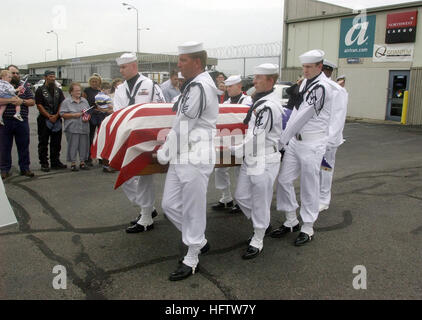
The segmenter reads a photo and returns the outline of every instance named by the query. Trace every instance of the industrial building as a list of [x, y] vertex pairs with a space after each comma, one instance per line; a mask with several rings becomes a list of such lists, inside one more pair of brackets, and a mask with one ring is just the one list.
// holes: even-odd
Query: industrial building
[[299, 55], [311, 49], [323, 49], [326, 53], [326, 58], [339, 66], [336, 75], [346, 75], [347, 79], [346, 85], [349, 95], [348, 116], [353, 117], [370, 119], [400, 121], [405, 103], [405, 91], [408, 91], [407, 124], [422, 125], [422, 31], [417, 32], [417, 22], [422, 10], [422, 1], [418, 1], [367, 9], [366, 12], [355, 12], [351, 9], [312, 0], [285, 0], [282, 72], [282, 80], [293, 81], [301, 74]]
[[[47, 70], [52, 70], [56, 71], [57, 78], [67, 80], [65, 82], [74, 81], [86, 83], [91, 75], [94, 73], [100, 74], [102, 78], [111, 79], [121, 77], [115, 58], [122, 56], [123, 52], [114, 53], [90, 56], [78, 58], [44, 62], [40, 63], [28, 64], [29, 74], [42, 74]], [[160, 83], [168, 78], [169, 71], [177, 68], [178, 55], [160, 54], [138, 53], [138, 59], [139, 69], [143, 74]], [[217, 65], [217, 59], [212, 58], [208, 58], [208, 68], [210, 69]]]

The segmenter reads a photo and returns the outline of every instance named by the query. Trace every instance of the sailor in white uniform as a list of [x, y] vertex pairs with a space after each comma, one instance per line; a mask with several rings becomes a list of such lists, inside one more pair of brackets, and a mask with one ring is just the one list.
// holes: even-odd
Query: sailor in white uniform
[[[303, 245], [312, 239], [314, 233], [313, 226], [318, 217], [320, 185], [319, 177], [322, 159], [325, 152], [328, 139], [328, 130], [334, 91], [338, 90], [329, 82], [322, 70], [325, 53], [321, 50], [312, 50], [300, 56], [305, 79], [301, 84], [299, 92], [302, 97], [302, 102], [297, 108], [295, 107], [282, 135], [280, 148], [284, 148], [285, 152], [277, 184], [277, 210], [286, 212], [286, 220], [282, 226], [271, 233], [272, 237], [279, 238], [290, 232], [301, 231], [295, 242], [296, 246]], [[303, 223], [301, 229], [295, 212], [299, 206], [297, 202], [293, 182], [301, 175], [300, 182], [301, 205], [300, 213]]]
[[[216, 189], [221, 190], [222, 194], [220, 199], [218, 203], [212, 206], [212, 209], [216, 211], [227, 211], [232, 214], [241, 212], [241, 211], [238, 205], [234, 203], [230, 188], [231, 185], [230, 180], [230, 167], [224, 168], [215, 168], [215, 185]], [[228, 78], [224, 81], [229, 97], [223, 104], [240, 104], [250, 106], [252, 105], [252, 98], [242, 93], [242, 80], [240, 75], [233, 75]], [[235, 167], [234, 169], [236, 177], [239, 177], [240, 167]]]
[[339, 146], [343, 144], [345, 140], [343, 138], [343, 131], [347, 115], [348, 93], [345, 88], [332, 80], [331, 76], [333, 72], [337, 67], [335, 64], [327, 60], [324, 60], [323, 67], [323, 71], [327, 77], [334, 85], [338, 85], [338, 93], [334, 98], [329, 126], [329, 136], [326, 151], [324, 158], [331, 168], [329, 169], [322, 168], [320, 174], [320, 193], [319, 212], [321, 212], [328, 209], [331, 201], [331, 191], [335, 162], [336, 153]]
[[182, 241], [188, 248], [187, 254], [179, 264], [175, 272], [171, 273], [169, 279], [175, 281], [184, 279], [195, 273], [199, 262], [199, 254], [204, 253], [210, 249], [205, 236], [206, 222], [207, 190], [209, 178], [215, 166], [215, 153], [214, 138], [216, 134], [216, 126], [219, 109], [217, 95], [217, 89], [210, 75], [205, 70], [207, 59], [207, 54], [202, 43], [188, 42], [178, 47], [179, 51], [178, 67], [186, 80], [181, 90], [181, 94], [175, 105], [177, 112], [172, 129], [168, 135], [164, 144], [157, 152], [157, 158], [160, 164], [170, 163], [166, 178], [162, 202], [162, 208], [168, 218], [182, 234]]
[[279, 66], [267, 63], [254, 68], [254, 84], [256, 91], [252, 97], [253, 103], [245, 120], [248, 124], [248, 130], [242, 144], [231, 147], [231, 151], [236, 157], [244, 155], [244, 160], [241, 166], [235, 193], [235, 198], [245, 216], [252, 221], [254, 233], [242, 258], [246, 260], [255, 258], [262, 250], [264, 237], [270, 225], [270, 211], [273, 194], [273, 188], [280, 166], [281, 155], [278, 148], [282, 131], [282, 108], [280, 100], [273, 88], [278, 78]]
[[[136, 54], [132, 53], [126, 53], [116, 60], [122, 75], [125, 80], [123, 84], [119, 85], [116, 89], [114, 97], [114, 106], [113, 110], [117, 111], [132, 105], [137, 104], [156, 102], [165, 102], [165, 99], [159, 86], [150, 79], [138, 72], [138, 67]], [[131, 222], [131, 226], [126, 229], [126, 233], [136, 233], [148, 231], [153, 229], [153, 218], [158, 214], [154, 207], [155, 197], [154, 185], [153, 180], [153, 175], [137, 177], [132, 178], [123, 184], [122, 188], [129, 200], [140, 207], [141, 211], [137, 219]]]

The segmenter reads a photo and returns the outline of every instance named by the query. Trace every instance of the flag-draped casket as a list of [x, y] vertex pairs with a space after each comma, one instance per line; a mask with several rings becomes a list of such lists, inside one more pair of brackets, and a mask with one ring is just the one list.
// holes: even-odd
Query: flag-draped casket
[[[151, 103], [131, 106], [116, 112], [105, 118], [96, 134], [91, 151], [91, 155], [99, 159], [108, 159], [112, 168], [120, 171], [115, 186], [116, 188], [126, 181], [134, 176], [141, 174], [161, 173], [165, 172], [165, 168], [158, 165], [152, 165], [154, 161], [152, 156], [159, 148], [171, 128], [176, 112], [172, 110], [173, 104], [165, 104]], [[250, 106], [242, 105], [221, 104], [219, 107], [219, 115], [217, 121], [217, 140], [220, 135], [234, 134], [245, 134], [247, 127], [243, 123]]]

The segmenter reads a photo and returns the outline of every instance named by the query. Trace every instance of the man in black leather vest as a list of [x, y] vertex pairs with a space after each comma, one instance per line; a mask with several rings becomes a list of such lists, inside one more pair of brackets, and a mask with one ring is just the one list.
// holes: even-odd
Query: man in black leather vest
[[37, 119], [38, 131], [38, 138], [39, 142], [38, 147], [39, 159], [42, 171], [47, 172], [50, 170], [48, 158], [48, 144], [50, 139], [50, 153], [51, 169], [64, 169], [68, 167], [60, 162], [61, 139], [62, 135], [62, 121], [59, 114], [61, 104], [65, 98], [61, 89], [56, 86], [55, 82], [56, 80], [54, 71], [46, 71], [44, 75], [45, 77], [45, 84], [36, 90], [35, 97], [37, 107], [40, 113]]

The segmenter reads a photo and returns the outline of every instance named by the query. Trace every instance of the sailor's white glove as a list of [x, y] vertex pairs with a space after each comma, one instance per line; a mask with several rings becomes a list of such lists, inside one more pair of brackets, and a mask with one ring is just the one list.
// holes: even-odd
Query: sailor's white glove
[[168, 155], [167, 157], [166, 152], [167, 148], [160, 148], [157, 152], [157, 161], [162, 165], [164, 165], [168, 164], [169, 160]]

